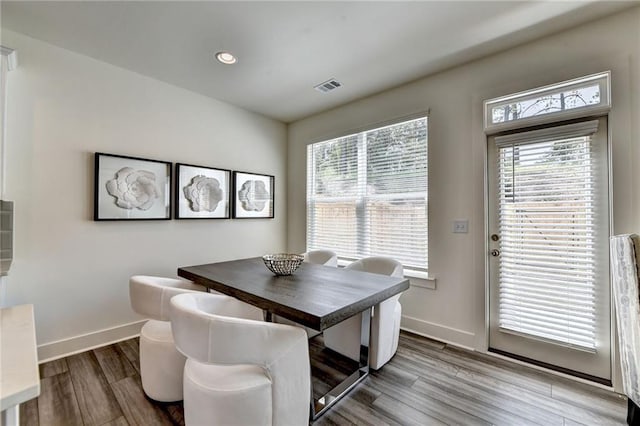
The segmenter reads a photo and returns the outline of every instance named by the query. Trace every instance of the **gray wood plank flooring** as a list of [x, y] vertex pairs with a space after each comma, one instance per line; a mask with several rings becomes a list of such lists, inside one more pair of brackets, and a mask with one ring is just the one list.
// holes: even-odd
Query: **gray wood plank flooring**
[[[398, 351], [390, 363], [372, 374], [316, 422], [313, 426], [348, 425], [479, 425], [558, 425], [562, 426], [625, 425], [626, 398], [615, 393], [542, 372], [487, 355], [464, 350], [402, 331]], [[142, 391], [139, 373], [138, 338], [125, 341], [40, 365], [42, 395], [20, 406], [20, 424], [29, 426], [116, 425], [184, 425], [182, 403], [158, 403], [147, 398]], [[349, 372], [354, 363], [324, 348], [319, 336], [309, 342], [315, 386], [321, 390], [329, 389]]]

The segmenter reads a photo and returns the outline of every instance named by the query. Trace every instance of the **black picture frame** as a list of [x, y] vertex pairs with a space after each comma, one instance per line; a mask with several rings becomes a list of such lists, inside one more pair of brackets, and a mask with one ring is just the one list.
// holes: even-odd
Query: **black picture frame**
[[231, 201], [230, 197], [231, 177], [231, 170], [195, 165], [180, 163], [175, 164], [175, 205], [174, 218], [179, 219], [229, 219], [231, 215]]
[[141, 220], [170, 220], [172, 207], [171, 201], [172, 163], [158, 160], [96, 152], [94, 156], [94, 221]]
[[271, 175], [260, 174], [248, 172], [233, 171], [233, 219], [269, 219], [275, 217], [275, 200], [274, 196], [275, 182], [275, 177]]

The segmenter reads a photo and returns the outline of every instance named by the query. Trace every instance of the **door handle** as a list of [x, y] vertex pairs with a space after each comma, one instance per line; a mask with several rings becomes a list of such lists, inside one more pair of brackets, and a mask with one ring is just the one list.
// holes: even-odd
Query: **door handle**
[[493, 249], [492, 251], [491, 249], [490, 255], [494, 257], [498, 257], [500, 255], [500, 251], [497, 249]]

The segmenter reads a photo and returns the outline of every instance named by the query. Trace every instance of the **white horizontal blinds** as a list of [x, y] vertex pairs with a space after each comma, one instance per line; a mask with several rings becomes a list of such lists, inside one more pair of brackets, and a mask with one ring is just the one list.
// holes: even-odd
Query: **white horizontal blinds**
[[364, 255], [384, 254], [400, 260], [407, 267], [426, 270], [428, 253], [427, 242], [427, 138], [426, 119], [420, 119], [366, 132], [367, 164], [365, 220], [364, 222], [365, 234], [369, 236]]
[[596, 242], [598, 218], [598, 204], [602, 195], [597, 190], [597, 164], [590, 136], [597, 131], [597, 121], [588, 122], [495, 138], [498, 146], [500, 248], [499, 325], [500, 329], [594, 352], [596, 347], [598, 288], [598, 251]]
[[411, 269], [427, 270], [427, 124], [426, 117], [364, 132], [354, 135], [310, 145], [308, 149], [308, 202], [307, 241], [308, 249], [329, 248], [337, 252], [341, 258], [352, 259], [375, 255], [383, 255], [395, 258]]
[[358, 134], [315, 144], [308, 146], [307, 217], [307, 250], [320, 249], [332, 249], [341, 256], [355, 259], [358, 243], [356, 210], [359, 195], [358, 182]]

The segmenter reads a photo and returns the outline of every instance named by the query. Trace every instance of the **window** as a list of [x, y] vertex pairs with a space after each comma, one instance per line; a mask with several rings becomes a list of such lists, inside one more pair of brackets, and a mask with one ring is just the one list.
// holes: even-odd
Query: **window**
[[398, 260], [408, 269], [426, 271], [428, 266], [427, 227], [427, 117], [407, 121], [309, 145], [307, 152], [307, 249], [330, 249], [335, 251], [340, 258], [350, 260], [376, 255], [390, 256]]
[[610, 106], [610, 72], [605, 72], [540, 88], [522, 93], [518, 93], [490, 100], [485, 103], [485, 130], [501, 130], [559, 120], [586, 116], [590, 114], [606, 112]]
[[4, 197], [4, 184], [2, 181], [4, 174], [5, 161], [4, 156], [6, 148], [5, 141], [6, 104], [7, 88], [7, 73], [17, 67], [17, 53], [13, 49], [0, 45], [0, 193], [0, 198]]
[[8, 201], [1, 200], [4, 197], [5, 187], [4, 179], [6, 159], [5, 160], [6, 144], [5, 137], [7, 80], [7, 73], [16, 67], [17, 63], [16, 52], [12, 49], [0, 45], [0, 208], [2, 212], [0, 216], [0, 231], [2, 238], [0, 245], [0, 302], [2, 298], [2, 277], [7, 275], [13, 259], [12, 239], [13, 219], [13, 203]]

